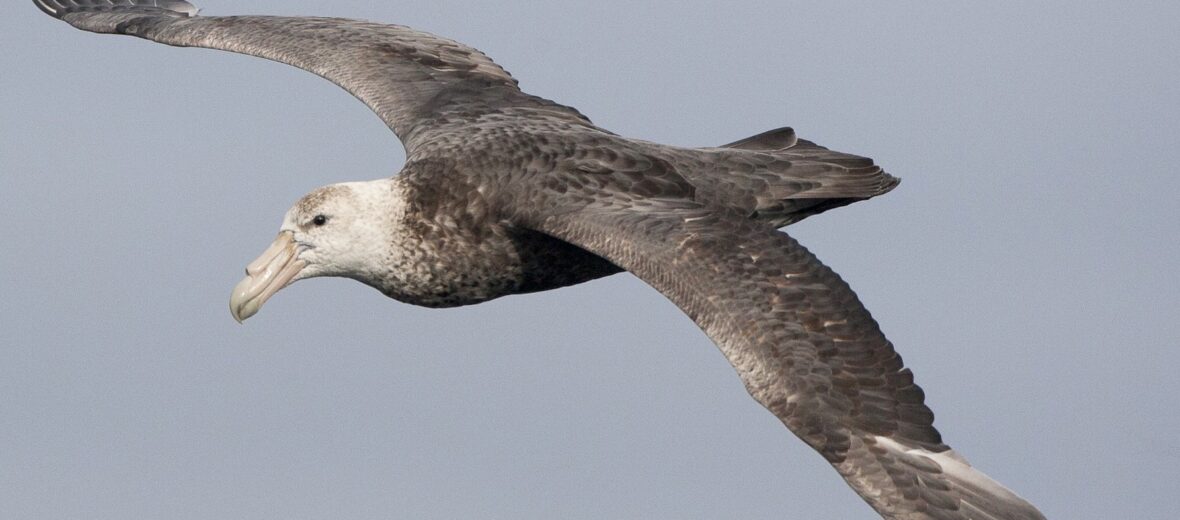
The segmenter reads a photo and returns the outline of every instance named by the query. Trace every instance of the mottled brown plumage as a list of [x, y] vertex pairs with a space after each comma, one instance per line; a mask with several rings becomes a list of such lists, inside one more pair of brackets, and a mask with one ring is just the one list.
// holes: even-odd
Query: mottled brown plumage
[[235, 291], [234, 317], [249, 317], [281, 286], [307, 276], [346, 276], [360, 280], [399, 300], [432, 307], [471, 304], [502, 296], [567, 286], [627, 269], [673, 301], [713, 339], [738, 372], [750, 394], [833, 466], [882, 517], [897, 519], [1043, 519], [1034, 507], [974, 469], [942, 442], [920, 387], [866, 309], [840, 278], [779, 228], [822, 211], [886, 193], [898, 183], [867, 158], [830, 151], [781, 128], [716, 148], [686, 149], [624, 138], [597, 127], [576, 110], [520, 91], [514, 79], [482, 53], [459, 43], [403, 27], [334, 18], [246, 17], [197, 17], [193, 6], [181, 0], [34, 0], [45, 12], [91, 32], [127, 34], [171, 45], [215, 48], [258, 56], [303, 68], [337, 83], [371, 107], [405, 143], [408, 163], [395, 179], [336, 185], [314, 191], [289, 211], [276, 244], [247, 270], [250, 275]]

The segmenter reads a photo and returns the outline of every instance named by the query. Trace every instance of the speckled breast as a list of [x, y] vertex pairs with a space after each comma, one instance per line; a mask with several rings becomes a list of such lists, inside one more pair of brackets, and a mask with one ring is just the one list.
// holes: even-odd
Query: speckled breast
[[576, 246], [537, 232], [512, 226], [496, 216], [481, 194], [487, 191], [467, 182], [471, 179], [435, 164], [430, 172], [422, 172], [423, 164], [413, 164], [402, 174], [407, 190], [407, 210], [400, 225], [394, 227], [407, 232], [393, 244], [397, 250], [388, 263], [390, 271], [378, 288], [388, 296], [412, 304], [433, 307], [447, 307], [474, 304], [507, 295], [540, 291], [571, 285], [618, 272], [619, 268], [607, 261]]
[[428, 307], [449, 307], [474, 304], [507, 295], [541, 291], [575, 284], [619, 272], [619, 268], [607, 261], [571, 244], [531, 231], [511, 228], [496, 224], [482, 230], [466, 229], [443, 225], [420, 228], [424, 231], [416, 245], [407, 249], [400, 275], [379, 289], [389, 297], [405, 302]]

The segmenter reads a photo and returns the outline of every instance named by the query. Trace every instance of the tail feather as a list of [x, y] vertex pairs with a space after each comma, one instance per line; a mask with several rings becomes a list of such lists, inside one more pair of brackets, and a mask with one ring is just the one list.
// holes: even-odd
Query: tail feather
[[899, 184], [900, 180], [884, 171], [870, 158], [834, 151], [807, 140], [800, 139], [791, 127], [782, 127], [739, 140], [720, 147], [724, 149], [740, 150], [724, 160], [719, 169], [728, 173], [726, 181], [751, 190], [756, 205], [752, 208], [754, 217], [782, 227], [827, 210], [888, 193]]

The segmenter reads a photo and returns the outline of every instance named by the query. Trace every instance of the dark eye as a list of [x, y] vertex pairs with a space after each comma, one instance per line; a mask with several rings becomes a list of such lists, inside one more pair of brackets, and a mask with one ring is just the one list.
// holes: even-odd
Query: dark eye
[[312, 219], [312, 223], [316, 226], [322, 226], [326, 224], [328, 220], [328, 217], [322, 214], [318, 214]]

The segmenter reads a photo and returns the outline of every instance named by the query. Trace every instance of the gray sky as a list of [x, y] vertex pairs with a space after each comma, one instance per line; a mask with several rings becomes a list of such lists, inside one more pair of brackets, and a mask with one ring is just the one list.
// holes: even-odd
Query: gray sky
[[[331, 278], [301, 282], [281, 293], [243, 327], [231, 320], [226, 301], [245, 264], [269, 244], [288, 205], [320, 184], [389, 176], [401, 167], [403, 150], [379, 120], [339, 88], [302, 71], [252, 58], [78, 32], [41, 14], [27, 1], [0, 6], [0, 295], [0, 517], [41, 519], [538, 518], [876, 518], [831, 468], [748, 396], [733, 371], [704, 335], [666, 300], [627, 274], [567, 289], [444, 311], [404, 306], [354, 282]], [[680, 145], [716, 145], [782, 125], [835, 149], [871, 156], [905, 182], [887, 196], [815, 217], [788, 230], [852, 284], [918, 377], [946, 440], [977, 466], [1039, 506], [1051, 519], [1173, 518], [1177, 509], [1178, 417], [1180, 174], [1180, 44], [1177, 3], [1017, 2], [951, 6], [941, 3], [750, 2], [737, 11], [727, 3], [598, 1], [575, 5], [446, 1], [415, 3], [203, 0], [206, 14], [311, 14], [356, 17], [409, 25], [480, 47], [519, 78], [525, 90], [578, 107], [600, 125], [625, 135]]]

